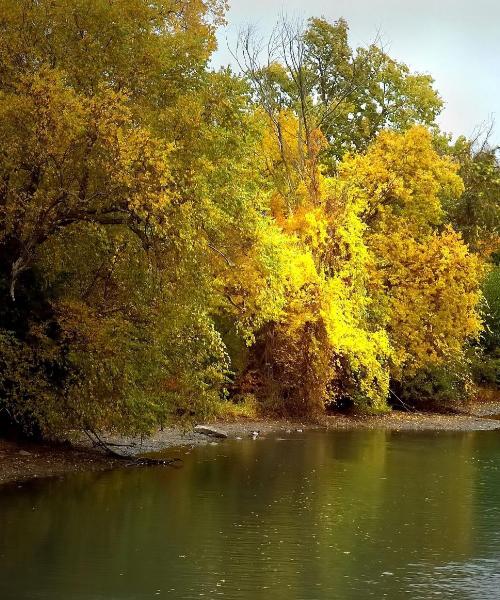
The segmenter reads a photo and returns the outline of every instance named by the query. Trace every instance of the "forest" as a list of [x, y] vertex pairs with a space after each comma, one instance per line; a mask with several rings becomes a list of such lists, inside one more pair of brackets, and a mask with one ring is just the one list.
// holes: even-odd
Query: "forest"
[[500, 385], [500, 161], [484, 129], [471, 139], [447, 135], [436, 123], [444, 104], [430, 75], [418, 73], [388, 55], [380, 43], [352, 48], [347, 21], [312, 18], [302, 24], [283, 19], [264, 42], [249, 28], [232, 51], [238, 68], [213, 69], [211, 61], [227, 8], [224, 0], [0, 0], [0, 425], [38, 432], [49, 439], [71, 429], [145, 434], [166, 423], [242, 415], [314, 417], [338, 409], [380, 414], [393, 408], [460, 405], [482, 388]]

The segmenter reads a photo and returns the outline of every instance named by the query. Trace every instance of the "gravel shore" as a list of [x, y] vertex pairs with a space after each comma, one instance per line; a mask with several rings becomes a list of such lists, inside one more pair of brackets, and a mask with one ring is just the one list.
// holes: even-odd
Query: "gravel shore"
[[[479, 431], [500, 429], [500, 401], [493, 400], [485, 402], [479, 402], [467, 407], [467, 412], [458, 414], [414, 413], [394, 412], [379, 416], [333, 415], [324, 417], [320, 423], [313, 424], [282, 420], [242, 420], [235, 422], [214, 423], [209, 425], [222, 437], [233, 438], [253, 437], [255, 431], [260, 436], [290, 432], [300, 430], [322, 429], [326, 430], [371, 429], [381, 428], [400, 431]], [[99, 450], [91, 447], [89, 443], [79, 438], [75, 445], [22, 444], [12, 441], [0, 440], [0, 484], [19, 482], [35, 478], [63, 475], [70, 472], [103, 470], [123, 466], [126, 462], [106, 456]], [[108, 436], [105, 442], [115, 444], [114, 449], [132, 456], [141, 456], [176, 448], [189, 447], [223, 441], [212, 436], [171, 426], [158, 431], [146, 439]]]

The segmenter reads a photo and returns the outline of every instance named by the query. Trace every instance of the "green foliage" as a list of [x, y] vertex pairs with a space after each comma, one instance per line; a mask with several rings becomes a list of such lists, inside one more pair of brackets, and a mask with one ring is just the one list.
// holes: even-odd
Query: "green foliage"
[[473, 356], [472, 363], [472, 372], [474, 381], [480, 386], [496, 388], [500, 387], [500, 266], [493, 265], [490, 270], [483, 285], [484, 303], [483, 313], [484, 323], [484, 327], [479, 344]]
[[497, 265], [492, 267], [484, 283], [483, 290], [485, 301], [484, 317], [485, 323], [482, 339], [486, 351], [493, 352], [500, 350], [500, 266]]
[[448, 410], [461, 404], [470, 399], [474, 389], [471, 376], [471, 366], [469, 362], [463, 359], [459, 361], [449, 361], [443, 365], [431, 366], [423, 368], [394, 386], [397, 391], [392, 398], [391, 404], [401, 409], [401, 400], [404, 406], [416, 406], [420, 408], [436, 410], [437, 409]]
[[474, 358], [471, 363], [471, 372], [473, 380], [479, 386], [487, 388], [500, 388], [500, 354], [497, 349], [494, 353], [486, 353], [480, 352]]
[[346, 152], [363, 152], [382, 129], [404, 131], [417, 124], [435, 128], [435, 120], [442, 108], [442, 101], [433, 87], [433, 80], [429, 75], [412, 73], [408, 66], [393, 59], [380, 47], [375, 44], [353, 50], [349, 44], [347, 23], [344, 18], [332, 23], [322, 18], [310, 18], [304, 30], [285, 20], [274, 33], [273, 42], [269, 44], [270, 55], [265, 57], [266, 64], [260, 65], [250, 37], [242, 41], [242, 60], [258, 101], [277, 124], [277, 117], [283, 109], [293, 109], [300, 117], [306, 135], [315, 128], [320, 128], [328, 142], [322, 157], [325, 167], [332, 170]]
[[331, 143], [326, 153], [340, 160], [346, 151], [363, 151], [381, 129], [405, 130], [416, 124], [432, 125], [443, 106], [441, 100], [432, 87], [433, 81], [429, 75], [413, 74], [407, 66], [392, 59], [379, 46], [373, 45], [353, 51], [348, 45], [348, 25], [343, 19], [331, 24], [323, 19], [314, 18], [310, 20], [304, 35], [306, 56], [305, 67], [311, 74], [311, 94], [321, 99], [318, 105], [318, 123]]
[[460, 174], [464, 182], [465, 190], [459, 200], [446, 205], [449, 218], [457, 230], [461, 232], [466, 242], [477, 251], [487, 256], [499, 250], [500, 244], [500, 166], [496, 150], [490, 148], [485, 144], [478, 148], [468, 140], [460, 138], [451, 149], [451, 153], [460, 163]]

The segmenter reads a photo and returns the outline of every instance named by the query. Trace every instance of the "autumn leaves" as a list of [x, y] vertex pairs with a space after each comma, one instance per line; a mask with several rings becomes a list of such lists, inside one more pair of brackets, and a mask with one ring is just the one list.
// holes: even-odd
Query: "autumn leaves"
[[237, 77], [229, 71], [211, 72], [205, 64], [214, 46], [214, 29], [221, 19], [221, 3], [126, 0], [117, 13], [112, 2], [22, 2], [3, 0], [0, 85], [0, 293], [0, 403], [17, 422], [37, 425], [48, 434], [75, 427], [144, 432], [172, 418], [212, 417], [230, 396], [238, 401], [257, 397], [263, 410], [312, 415], [337, 402], [351, 403], [364, 410], [387, 410], [390, 386], [430, 366], [458, 360], [481, 329], [479, 307], [484, 258], [470, 252], [449, 217], [464, 189], [455, 154], [436, 133], [434, 118], [441, 104], [428, 76], [415, 75], [374, 46], [354, 52], [348, 46], [346, 24], [313, 19], [303, 32], [282, 31], [285, 52]]

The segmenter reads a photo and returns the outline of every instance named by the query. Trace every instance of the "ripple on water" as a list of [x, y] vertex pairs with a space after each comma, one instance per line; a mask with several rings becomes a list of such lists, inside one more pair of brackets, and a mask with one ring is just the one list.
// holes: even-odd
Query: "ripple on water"
[[346, 600], [372, 598], [400, 598], [495, 599], [500, 589], [500, 490], [497, 466], [500, 462], [500, 435], [496, 432], [458, 433], [396, 433], [374, 430], [366, 431], [290, 434], [294, 444], [273, 440], [242, 440], [194, 449], [179, 470], [156, 468], [73, 475], [64, 479], [40, 482], [0, 493], [0, 600], [132, 600], [167, 597], [183, 600], [224, 597], [233, 600]]

